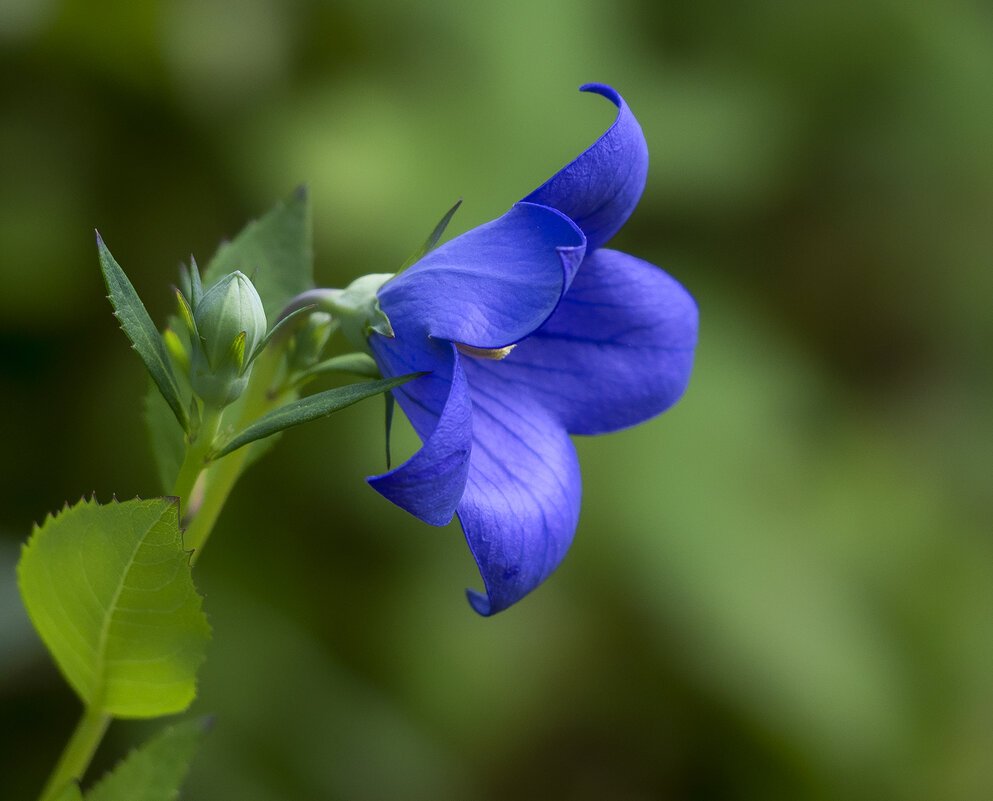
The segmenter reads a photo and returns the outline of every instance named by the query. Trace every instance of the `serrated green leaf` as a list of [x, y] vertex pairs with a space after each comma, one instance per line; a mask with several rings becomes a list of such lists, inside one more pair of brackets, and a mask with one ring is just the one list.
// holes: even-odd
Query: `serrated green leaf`
[[415, 373], [396, 378], [352, 384], [311, 395], [278, 408], [265, 415], [234, 436], [214, 453], [215, 459], [226, 455], [248, 444], [265, 438], [282, 431], [329, 415], [360, 401], [391, 389], [424, 374]]
[[173, 369], [163, 340], [131, 283], [98, 234], [97, 241], [101, 269], [108, 291], [110, 300], [121, 327], [131, 341], [134, 349], [142, 359], [154, 382], [184, 430], [188, 429], [189, 423], [185, 407], [182, 402]]
[[19, 588], [30, 618], [66, 679], [89, 709], [120, 717], [153, 717], [183, 711], [195, 697], [195, 676], [211, 632], [190, 572], [189, 555], [182, 546], [177, 498], [161, 498], [100, 505], [91, 499], [67, 508], [35, 528], [18, 564]]
[[204, 278], [204, 286], [208, 288], [229, 273], [239, 270], [250, 276], [262, 300], [267, 319], [274, 321], [290, 299], [313, 286], [313, 258], [311, 212], [307, 191], [301, 187], [291, 198], [278, 204], [263, 217], [248, 224], [233, 240], [222, 245], [208, 265]]
[[190, 764], [208, 726], [208, 720], [193, 720], [167, 727], [138, 749], [133, 751], [86, 793], [85, 801], [173, 801], [178, 798], [180, 788], [189, 770]]

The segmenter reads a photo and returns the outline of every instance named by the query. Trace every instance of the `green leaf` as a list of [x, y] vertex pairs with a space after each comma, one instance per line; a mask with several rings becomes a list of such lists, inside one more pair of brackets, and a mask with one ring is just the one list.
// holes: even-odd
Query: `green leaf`
[[179, 312], [179, 316], [183, 323], [191, 338], [198, 337], [197, 330], [192, 309], [188, 301], [181, 291], [177, 288], [175, 292], [177, 300]]
[[210, 724], [209, 718], [180, 723], [166, 728], [139, 748], [133, 751], [86, 793], [86, 801], [173, 801], [178, 798], [181, 785], [187, 775], [193, 756]]
[[425, 255], [436, 247], [437, 244], [457, 210], [461, 206], [462, 200], [461, 197], [446, 213], [437, 224], [427, 239], [422, 245], [420, 249], [413, 254], [401, 265], [399, 272], [404, 270], [419, 260]]
[[170, 328], [166, 328], [162, 334], [165, 345], [174, 366], [178, 368], [184, 374], [188, 374], [190, 369], [190, 355], [185, 345], [176, 332]]
[[97, 233], [97, 242], [102, 273], [108, 290], [110, 300], [122, 329], [131, 341], [134, 349], [139, 354], [156, 385], [184, 430], [188, 429], [189, 424], [186, 409], [181, 400], [176, 378], [163, 340], [129, 280]]
[[281, 332], [287, 332], [291, 326], [301, 321], [303, 317], [309, 314], [314, 310], [315, 306], [311, 304], [297, 309], [284, 317], [273, 326], [269, 330], [250, 355], [248, 361], [249, 364], [262, 353], [275, 336]]
[[335, 356], [321, 362], [301, 372], [294, 383], [298, 385], [307, 381], [319, 375], [330, 373], [339, 373], [352, 374], [372, 378], [380, 378], [380, 371], [372, 357], [367, 354], [359, 352], [355, 352]]
[[189, 270], [190, 284], [190, 300], [195, 307], [200, 301], [203, 295], [202, 278], [196, 261], [191, 253]]
[[287, 404], [268, 413], [236, 435], [213, 454], [214, 459], [220, 458], [247, 444], [263, 439], [286, 429], [324, 417], [360, 401], [391, 389], [425, 374], [415, 373], [396, 378], [352, 384], [318, 393]]
[[267, 319], [274, 321], [290, 299], [313, 286], [313, 259], [311, 214], [308, 195], [305, 188], [301, 187], [285, 202], [280, 202], [262, 218], [247, 225], [235, 239], [222, 245], [209, 263], [204, 278], [204, 285], [208, 287], [236, 269], [250, 276], [262, 300]]
[[191, 576], [188, 552], [184, 551], [179, 526], [179, 499], [161, 498], [101, 505], [90, 499], [68, 508], [35, 528], [18, 564], [19, 588], [30, 618], [66, 679], [89, 709], [120, 717], [152, 717], [184, 711], [196, 695], [195, 676], [211, 632]]
[[[149, 441], [160, 479], [162, 493], [167, 494], [171, 493], [186, 451], [186, 432], [178, 424], [168, 405], [150, 381], [145, 397], [144, 415]], [[190, 433], [196, 428], [198, 411], [188, 379], [188, 351], [191, 346], [189, 333], [181, 323], [178, 316], [172, 316], [167, 320], [168, 330], [182, 351], [187, 363], [186, 367], [170, 349], [170, 357], [179, 388], [181, 399], [188, 410]]]

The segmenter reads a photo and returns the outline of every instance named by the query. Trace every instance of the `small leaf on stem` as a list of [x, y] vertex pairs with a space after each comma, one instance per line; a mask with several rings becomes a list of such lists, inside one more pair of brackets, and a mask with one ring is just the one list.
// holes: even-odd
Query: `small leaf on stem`
[[86, 801], [174, 801], [187, 774], [196, 750], [209, 726], [209, 720], [199, 719], [180, 723], [166, 728], [139, 748], [134, 750], [109, 773], [104, 776], [86, 795]]
[[190, 276], [191, 292], [190, 296], [193, 306], [197, 305], [202, 297], [203, 293], [203, 288], [201, 276], [199, 268], [193, 255], [191, 253], [189, 272]]
[[429, 252], [434, 249], [454, 215], [462, 203], [461, 197], [446, 213], [437, 224], [427, 239], [417, 251], [402, 264], [398, 272], [404, 270], [419, 260]]
[[164, 342], [131, 283], [106, 246], [98, 232], [97, 241], [102, 273], [108, 290], [110, 300], [122, 329], [131, 341], [135, 350], [142, 359], [153, 380], [184, 430], [188, 430], [189, 422], [186, 410], [180, 398], [180, 393]]
[[253, 353], [249, 355], [248, 362], [250, 365], [259, 354], [263, 353], [262, 352], [277, 333], [288, 329], [289, 324], [293, 321], [299, 320], [303, 315], [308, 314], [314, 310], [315, 306], [312, 304], [295, 310], [278, 321], [266, 334], [261, 341], [256, 347]]
[[386, 391], [423, 375], [423, 373], [415, 373], [396, 378], [358, 383], [317, 393], [287, 404], [268, 413], [237, 434], [214, 453], [211, 459], [218, 459], [252, 442], [265, 438], [289, 428], [322, 418], [360, 401]]
[[319, 375], [340, 373], [357, 375], [372, 378], [380, 378], [380, 371], [372, 357], [367, 354], [359, 352], [355, 352], [335, 356], [321, 362], [301, 372], [294, 383], [297, 386]]

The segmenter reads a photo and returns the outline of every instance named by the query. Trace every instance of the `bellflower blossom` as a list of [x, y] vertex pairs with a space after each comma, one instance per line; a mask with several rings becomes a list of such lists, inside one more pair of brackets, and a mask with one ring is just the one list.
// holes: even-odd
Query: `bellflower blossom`
[[697, 306], [682, 286], [660, 269], [633, 256], [603, 247], [631, 215], [645, 187], [648, 153], [641, 127], [620, 95], [607, 85], [591, 84], [581, 88], [608, 98], [618, 109], [614, 123], [592, 146], [499, 218], [455, 238], [381, 286], [377, 301], [392, 325], [394, 337], [372, 332], [367, 343], [385, 377], [426, 370], [430, 373], [393, 391], [424, 445], [403, 465], [368, 481], [380, 494], [429, 524], [445, 525], [457, 514], [485, 585], [485, 593], [467, 591], [474, 610], [486, 616], [507, 608], [547, 578], [565, 556], [577, 527], [581, 494], [580, 470], [569, 434], [602, 434], [643, 422], [670, 407], [684, 392], [690, 375], [697, 332]]

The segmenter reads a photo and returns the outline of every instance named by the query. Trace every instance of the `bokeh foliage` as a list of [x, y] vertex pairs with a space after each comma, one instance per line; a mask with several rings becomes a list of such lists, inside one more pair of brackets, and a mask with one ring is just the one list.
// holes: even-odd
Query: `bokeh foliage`
[[[644, 202], [614, 244], [670, 269], [698, 298], [703, 326], [695, 376], [682, 405], [635, 432], [579, 442], [587, 488], [575, 549], [557, 575], [530, 599], [490, 621], [475, 617], [460, 592], [479, 583], [458, 529], [430, 530], [382, 501], [361, 480], [382, 468], [381, 404], [372, 402], [285, 437], [244, 479], [196, 571], [214, 631], [197, 708], [218, 718], [189, 778], [190, 799], [378, 798], [973, 799], [993, 796], [993, 550], [989, 525], [993, 255], [993, 21], [985, 4], [839, 0], [834, 3], [512, 0], [497, 4], [227, 0], [87, 4], [76, 0], [6, 0], [0, 7], [0, 254], [0, 392], [6, 424], [0, 463], [0, 770], [5, 798], [34, 794], [79, 712], [29, 627], [14, 590], [14, 561], [33, 522], [82, 494], [148, 496], [158, 485], [140, 420], [145, 378], [103, 301], [91, 230], [99, 226], [158, 322], [169, 313], [180, 260], [202, 257], [304, 180], [311, 186], [318, 280], [329, 286], [400, 265], [457, 197], [465, 197], [451, 234], [497, 216], [592, 140], [611, 119], [607, 105], [574, 92], [586, 80], [613, 82], [643, 122], [653, 160]], [[99, 758], [109, 766], [137, 736], [138, 724], [113, 729]]]

